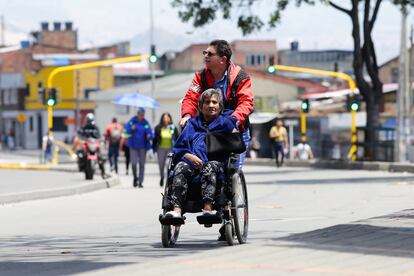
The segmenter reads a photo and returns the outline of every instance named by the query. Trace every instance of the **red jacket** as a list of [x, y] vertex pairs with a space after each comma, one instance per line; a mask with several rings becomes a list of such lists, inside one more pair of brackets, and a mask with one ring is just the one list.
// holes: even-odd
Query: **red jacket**
[[[184, 117], [187, 113], [194, 117], [196, 116], [198, 108], [198, 99], [202, 92], [202, 72], [205, 71], [206, 80], [208, 87], [213, 87], [214, 80], [212, 74], [208, 69], [196, 72], [191, 84], [183, 99], [181, 109], [181, 116]], [[243, 129], [243, 123], [252, 111], [254, 106], [254, 98], [251, 87], [251, 79], [248, 77], [241, 80], [235, 93], [236, 99], [236, 107], [234, 111], [231, 115], [237, 118], [239, 122], [239, 126]], [[239, 74], [241, 67], [232, 63], [231, 62], [229, 73], [230, 79], [226, 95], [226, 102], [231, 98], [231, 91], [237, 75]]]

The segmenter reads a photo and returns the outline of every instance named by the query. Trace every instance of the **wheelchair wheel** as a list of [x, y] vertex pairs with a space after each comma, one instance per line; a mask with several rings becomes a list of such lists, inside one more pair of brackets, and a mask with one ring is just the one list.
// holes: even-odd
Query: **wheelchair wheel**
[[224, 225], [225, 229], [225, 237], [228, 245], [231, 246], [234, 244], [234, 234], [233, 227], [231, 223], [227, 223]]
[[168, 247], [174, 246], [178, 238], [180, 229], [180, 226], [168, 225], [162, 225], [162, 236], [161, 234], [162, 243], [163, 247], [167, 248]]
[[232, 191], [233, 195], [232, 202], [232, 213], [235, 233], [240, 244], [244, 244], [247, 240], [248, 230], [248, 200], [246, 184], [243, 172], [239, 171], [232, 176]]

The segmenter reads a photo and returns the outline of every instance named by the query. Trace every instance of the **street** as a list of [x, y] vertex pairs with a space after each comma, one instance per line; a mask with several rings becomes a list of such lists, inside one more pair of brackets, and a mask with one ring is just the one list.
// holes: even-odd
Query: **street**
[[[319, 170], [308, 168], [283, 168], [251, 166], [246, 166], [245, 171], [248, 186], [250, 210], [250, 225], [247, 245], [229, 247], [224, 243], [217, 241], [218, 227], [205, 228], [197, 224], [194, 214], [187, 214], [187, 221], [183, 227], [176, 247], [165, 249], [161, 247], [158, 217], [162, 190], [158, 185], [158, 172], [155, 164], [148, 164], [143, 189], [132, 189], [132, 176], [127, 176], [121, 171], [121, 185], [112, 188], [79, 195], [10, 204], [0, 206], [0, 216], [3, 222], [0, 231], [0, 270], [2, 275], [57, 275], [87, 272], [96, 273], [98, 269], [111, 268], [116, 270], [118, 265], [137, 264], [133, 271], [141, 273], [140, 264], [150, 276], [167, 272], [170, 258], [176, 256], [191, 257], [202, 262], [189, 263], [195, 270], [189, 269], [187, 273], [206, 267], [209, 259], [195, 258], [196, 254], [213, 257], [228, 256], [220, 259], [221, 267], [232, 267], [239, 254], [246, 257], [249, 253], [260, 252], [260, 257], [272, 252], [280, 256], [272, 261], [285, 258], [300, 260], [316, 254], [323, 249], [301, 249], [309, 251], [304, 255], [297, 249], [281, 250], [271, 244], [281, 238], [286, 242], [298, 235], [298, 239], [305, 239], [310, 234], [299, 234], [315, 230], [385, 215], [414, 207], [414, 176], [410, 174], [372, 171]], [[258, 273], [266, 272], [273, 276], [277, 272], [293, 272], [284, 266], [276, 265], [254, 271]], [[333, 252], [325, 251], [323, 259], [330, 255], [332, 261], [329, 266], [341, 265]], [[318, 275], [320, 271], [308, 271], [294, 268], [294, 272]], [[370, 262], [360, 256], [356, 259], [361, 267]], [[253, 266], [267, 260], [259, 258], [249, 259]], [[386, 258], [397, 267], [402, 263], [394, 258]], [[240, 267], [245, 273], [249, 276], [249, 267]], [[102, 270], [103, 275], [110, 275], [114, 272]], [[182, 269], [190, 259], [179, 263]], [[326, 235], [323, 231], [309, 236]], [[31, 172], [45, 175], [51, 172]], [[306, 268], [306, 262], [300, 262], [302, 268]], [[335, 230], [340, 238], [340, 227]], [[148, 269], [152, 262], [158, 264]], [[131, 274], [125, 269], [124, 275]], [[376, 252], [379, 257], [384, 252]], [[358, 270], [358, 265], [353, 268]]]

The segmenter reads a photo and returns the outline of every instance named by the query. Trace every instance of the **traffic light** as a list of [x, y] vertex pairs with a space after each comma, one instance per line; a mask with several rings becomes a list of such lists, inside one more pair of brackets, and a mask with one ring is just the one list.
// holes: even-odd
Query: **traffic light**
[[303, 101], [302, 99], [301, 108], [302, 112], [307, 113], [309, 112], [310, 108], [310, 106], [309, 99], [304, 99]]
[[276, 72], [276, 69], [274, 65], [274, 56], [272, 55], [273, 56], [269, 56], [269, 63], [268, 70], [267, 68], [268, 73], [273, 74]]
[[153, 43], [151, 46], [151, 54], [149, 58], [149, 60], [152, 64], [153, 63], [157, 62], [158, 58], [156, 54], [156, 47]]
[[42, 82], [38, 82], [38, 92], [39, 98], [42, 104], [45, 105], [46, 105], [46, 99], [47, 97], [46, 98], [45, 88], [44, 90]]
[[55, 106], [57, 103], [57, 90], [54, 88], [50, 88], [48, 91], [48, 95], [47, 102], [46, 102], [49, 107]]
[[360, 101], [361, 103], [360, 96], [358, 95], [351, 95], [353, 96], [347, 95], [347, 101], [346, 99], [347, 109], [349, 112], [354, 111], [359, 111], [360, 109]]

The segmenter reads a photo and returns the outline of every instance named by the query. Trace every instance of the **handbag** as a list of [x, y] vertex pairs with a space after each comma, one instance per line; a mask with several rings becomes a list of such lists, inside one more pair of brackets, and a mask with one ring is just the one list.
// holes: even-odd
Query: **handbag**
[[206, 136], [206, 142], [208, 153], [208, 160], [222, 160], [226, 159], [229, 154], [232, 153], [240, 154], [246, 151], [246, 147], [241, 135], [241, 133], [236, 133], [214, 132], [208, 132]]

